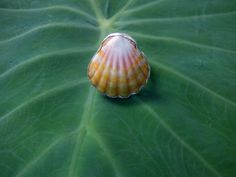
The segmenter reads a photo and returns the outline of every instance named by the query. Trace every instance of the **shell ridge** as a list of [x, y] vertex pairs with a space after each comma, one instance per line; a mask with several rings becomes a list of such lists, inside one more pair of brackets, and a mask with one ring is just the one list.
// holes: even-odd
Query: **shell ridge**
[[[98, 54], [97, 52], [94, 57], [95, 59], [90, 62], [89, 67], [95, 67], [94, 66], [94, 62], [97, 60]], [[90, 75], [91, 82], [92, 80], [95, 75], [97, 71], [97, 69], [99, 68], [100, 64], [99, 64], [98, 68], [97, 67], [95, 70], [92, 75], [91, 77]], [[92, 84], [94, 85], [93, 81]], [[88, 69], [91, 70], [90, 68]]]
[[[92, 68], [96, 67], [94, 65], [94, 61], [93, 60], [97, 54], [95, 54], [89, 64], [88, 69], [88, 75], [90, 79], [95, 75], [93, 74], [97, 71], [96, 70]], [[93, 71], [93, 70], [94, 70], [95, 71]], [[92, 72], [92, 75], [91, 73]], [[92, 71], [91, 71], [91, 70], [92, 70]]]
[[96, 52], [93, 56], [90, 62], [89, 61], [88, 70], [88, 75], [90, 79], [92, 78], [95, 73], [97, 68], [95, 67], [99, 67], [98, 66], [100, 63], [96, 60], [98, 60], [97, 57], [98, 53], [97, 55], [98, 52]]
[[[131, 54], [131, 60], [135, 75], [134, 77], [137, 79], [137, 78], [139, 74], [138, 70], [139, 72], [139, 68], [137, 66], [136, 59], [135, 59], [137, 56], [136, 52], [137, 53], [136, 49], [134, 49]], [[140, 85], [140, 81], [138, 80], [136, 80], [137, 84], [138, 88]]]
[[119, 73], [118, 68], [119, 63], [118, 62], [118, 58], [116, 55], [115, 62], [115, 70], [116, 74], [115, 87], [115, 97], [116, 97], [119, 95], [118, 92], [119, 94], [118, 90], [119, 92], [118, 87]]
[[148, 63], [147, 59], [143, 52], [141, 50], [140, 55], [142, 55], [142, 57], [145, 61], [145, 63], [144, 63], [147, 67], [147, 73], [145, 75], [145, 79], [146, 77], [145, 81], [140, 88], [141, 90], [142, 88], [146, 83], [147, 85], [148, 80], [150, 76], [151, 69], [149, 64]]
[[137, 78], [140, 76], [138, 75], [142, 74], [143, 76], [143, 74], [138, 65], [139, 65], [139, 61], [137, 59], [139, 50], [138, 52], [138, 49], [135, 49], [133, 53], [131, 54], [133, 54], [132, 57], [133, 64], [135, 73], [136, 73], [136, 77], [135, 75], [136, 78], [138, 87], [139, 87], [144, 84], [143, 83], [143, 82]]
[[124, 53], [122, 56], [123, 65], [124, 69], [124, 75], [125, 79], [126, 89], [129, 96], [129, 91], [130, 93], [128, 82], [129, 84], [128, 77], [128, 73], [127, 75], [128, 71], [128, 64], [127, 66], [128, 59], [126, 57], [127, 53], [128, 55], [129, 53], [128, 49], [129, 50], [128, 48], [124, 49], [126, 50], [126, 56]]
[[123, 59], [122, 53], [118, 52], [118, 56], [119, 66], [120, 64], [119, 69], [119, 82], [117, 82], [122, 84], [120, 86], [118, 83], [119, 87], [119, 92], [122, 97], [125, 97], [125, 95], [127, 91], [126, 76], [125, 69], [125, 65]]
[[134, 48], [132, 51], [128, 53], [127, 60], [128, 63], [129, 61], [130, 67], [129, 69], [131, 70], [131, 76], [128, 75], [128, 83], [129, 91], [131, 91], [130, 95], [131, 94], [136, 92], [134, 88], [138, 87], [137, 83], [135, 80], [135, 84], [132, 88], [131, 86], [133, 81], [133, 78], [135, 78], [136, 74], [134, 71], [135, 71], [134, 68], [134, 66], [132, 60], [132, 55]]
[[[145, 56], [143, 54], [143, 56], [146, 61], [145, 63], [146, 63], [148, 68], [148, 72], [147, 75], [145, 75], [139, 66], [140, 65], [137, 65], [138, 63], [136, 63], [136, 61], [139, 62], [139, 60], [137, 60], [139, 56], [142, 52], [137, 48], [136, 49], [133, 53], [133, 58], [132, 58], [135, 65], [134, 66], [136, 65], [138, 66], [137, 67], [135, 70], [136, 72], [136, 76], [137, 78], [139, 74], [138, 70], [142, 73], [143, 73], [145, 80], [141, 82], [140, 80], [137, 80], [139, 84], [138, 87], [138, 91], [140, 91], [144, 86], [147, 82], [149, 78], [150, 74], [150, 67], [147, 61]], [[137, 50], [139, 51], [139, 55], [137, 55]]]
[[[109, 52], [108, 55], [107, 63], [105, 64], [107, 64], [104, 70], [105, 72], [105, 69], [108, 73], [108, 77], [106, 81], [105, 89], [111, 89], [109, 85], [110, 83], [110, 79], [112, 74], [111, 73], [112, 70], [111, 70], [113, 62], [113, 57], [112, 48], [111, 46], [110, 50], [106, 51]], [[110, 96], [109, 93], [106, 95]]]
[[[91, 62], [90, 63], [89, 67], [93, 67], [91, 66], [95, 63], [93, 62], [97, 62], [98, 58], [96, 57], [100, 57], [99, 54], [100, 51], [96, 53], [93, 58]], [[90, 78], [92, 79], [93, 77], [96, 73], [99, 68], [100, 64], [101, 65], [101, 61], [100, 63], [98, 61], [99, 64], [98, 69], [97, 67], [93, 74]]]
[[[105, 92], [107, 85], [107, 81], [105, 77], [104, 79], [104, 73], [106, 72], [107, 66], [110, 60], [109, 55], [111, 51], [112, 50], [106, 50], [108, 51], [104, 51], [104, 55], [105, 53], [103, 60], [104, 60], [103, 65], [104, 63], [104, 67], [103, 69], [99, 68], [103, 71], [101, 71], [101, 76], [99, 81], [97, 85], [101, 90], [103, 93], [103, 89]], [[104, 81], [105, 83], [105, 84], [101, 82]]]
[[[141, 66], [139, 65], [140, 68], [143, 73], [144, 73], [145, 77], [148, 75], [148, 71], [146, 74], [146, 72], [142, 67], [143, 65], [147, 66], [147, 70], [149, 70], [148, 63], [146, 58], [144, 54], [143, 56], [143, 52], [140, 52], [140, 55], [144, 63], [143, 62]], [[141, 61], [140, 60], [140, 62], [141, 62]]]
[[111, 69], [110, 65], [112, 62], [112, 60], [113, 58], [111, 49], [107, 51], [108, 53], [108, 57], [107, 55], [108, 59], [107, 57], [106, 67], [104, 69], [104, 73], [105, 71], [109, 73], [107, 73], [108, 75], [108, 76], [106, 80], [105, 87], [105, 91], [108, 87], [108, 86], [110, 75], [110, 67]]
[[[102, 61], [100, 63], [93, 76], [91, 79], [92, 81], [97, 73], [98, 75], [98, 72], [100, 72], [102, 65], [105, 63], [106, 59], [106, 53], [104, 53], [101, 49], [98, 54], [97, 52], [97, 56], [102, 58]], [[98, 85], [98, 82], [96, 82], [94, 83], [93, 84], [97, 89]], [[101, 79], [101, 76], [98, 78], [96, 79]], [[101, 72], [100, 75], [102, 74]], [[103, 55], [100, 55], [101, 54]]]
[[121, 91], [119, 83], [121, 83], [121, 70], [122, 64], [121, 63], [122, 61], [120, 59], [120, 54], [118, 51], [117, 55], [117, 59], [118, 65], [117, 64], [118, 69], [117, 67], [118, 71], [118, 83], [117, 81], [118, 92], [116, 93], [121, 93]]
[[[140, 51], [139, 50], [137, 55], [136, 53], [135, 59], [137, 62], [137, 68], [140, 72], [138, 73], [142, 74], [142, 77], [145, 78], [147, 77], [147, 73], [146, 75], [142, 68], [143, 67], [140, 67], [144, 65], [148, 62], [146, 62], [146, 57], [145, 59], [144, 57]], [[140, 81], [140, 84], [142, 85], [145, 83], [142, 81]], [[144, 61], [145, 63], [141, 64], [141, 66], [140, 65], [140, 64], [142, 60]], [[140, 56], [142, 59], [141, 61]], [[139, 75], [136, 76], [139, 77]]]

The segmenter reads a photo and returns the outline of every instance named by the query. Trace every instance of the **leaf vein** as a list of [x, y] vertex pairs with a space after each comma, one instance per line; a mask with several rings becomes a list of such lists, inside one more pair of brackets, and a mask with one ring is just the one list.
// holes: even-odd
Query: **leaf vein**
[[40, 25], [31, 29], [27, 31], [10, 38], [5, 40], [0, 41], [0, 44], [2, 44], [13, 41], [26, 36], [32, 33], [46, 29], [58, 27], [63, 27], [68, 28], [66, 27], [82, 28], [94, 29], [97, 30], [98, 28], [94, 26], [90, 25], [82, 24], [84, 25], [80, 24], [79, 25], [75, 23], [52, 23], [48, 24]]
[[120, 25], [135, 24], [145, 23], [162, 22], [169, 21], [186, 20], [191, 20], [203, 18], [207, 18], [218, 17], [224, 16], [231, 15], [236, 13], [236, 11], [232, 11], [228, 12], [219, 13], [209, 14], [197, 15], [187, 16], [171, 17], [156, 18], [152, 18], [136, 19], [133, 20], [119, 21], [114, 24]]
[[66, 55], [74, 53], [80, 53], [84, 52], [93, 51], [96, 49], [95, 46], [89, 46], [91, 47], [75, 48], [70, 48], [62, 50], [58, 50], [53, 52], [46, 53], [35, 56], [25, 60], [24, 61], [17, 64], [0, 74], [0, 81], [6, 77], [10, 74], [16, 72], [18, 69], [30, 64], [31, 64], [40, 60], [47, 57], [51, 57], [57, 55]]
[[88, 82], [87, 78], [83, 78], [83, 79], [71, 81], [61, 85], [48, 90], [41, 93], [28, 100], [23, 103], [19, 104], [18, 106], [14, 108], [10, 111], [1, 117], [0, 118], [0, 122], [1, 122], [18, 111], [22, 109], [43, 98], [45, 98], [52, 95], [65, 90], [68, 89], [75, 87], [81, 84], [87, 83]]
[[55, 5], [53, 6], [43, 7], [39, 8], [23, 9], [16, 9], [4, 8], [0, 8], [0, 11], [15, 12], [26, 12], [35, 11], [52, 10], [65, 10], [75, 13], [82, 15], [89, 18], [90, 19], [95, 20], [95, 17], [94, 17], [87, 13], [77, 8], [69, 7], [70, 6], [59, 5]]
[[148, 39], [155, 40], [162, 40], [176, 42], [176, 43], [188, 45], [200, 48], [210, 49], [211, 50], [215, 50], [227, 53], [236, 54], [236, 51], [232, 50], [219, 47], [207, 45], [189, 41], [183, 39], [171, 37], [159, 36], [147, 35], [138, 33], [130, 32], [128, 33], [130, 33], [134, 36]]
[[134, 0], [128, 0], [126, 4], [114, 15], [109, 19], [112, 21], [114, 21], [122, 15], [125, 10], [129, 7], [131, 3], [133, 3]]
[[137, 99], [144, 105], [146, 109], [154, 118], [158, 120], [163, 127], [184, 147], [195, 156], [198, 160], [204, 164], [206, 168], [218, 177], [221, 177], [221, 174], [215, 169], [214, 168], [210, 163], [205, 160], [199, 152], [198, 152], [185, 141], [165, 122], [163, 118], [161, 118], [153, 108], [140, 99]]
[[165, 0], [155, 0], [157, 1], [152, 1], [147, 3], [143, 5], [141, 5], [137, 7], [135, 7], [131, 9], [124, 11], [125, 14], [132, 13], [133, 12], [142, 10], [146, 8], [152, 7], [164, 1]]
[[192, 84], [193, 84], [201, 89], [205, 91], [214, 97], [219, 99], [220, 100], [221, 100], [226, 103], [235, 107], [236, 107], [236, 103], [232, 101], [227, 98], [226, 98], [222, 96], [218, 94], [220, 93], [215, 92], [212, 90], [203, 85], [189, 77], [184, 75], [183, 74], [179, 72], [174, 70], [174, 69], [167, 66], [159, 62], [155, 61], [150, 61], [150, 62], [158, 67], [159, 67], [170, 73], [171, 73], [179, 77], [180, 78], [181, 78]]
[[49, 146], [44, 149], [39, 155], [27, 164], [26, 165], [23, 169], [16, 174], [15, 177], [20, 177], [28, 171], [26, 170], [28, 170], [33, 166], [43, 157], [52, 149], [58, 144], [62, 141], [62, 138], [59, 138], [57, 139], [50, 144], [49, 145]]

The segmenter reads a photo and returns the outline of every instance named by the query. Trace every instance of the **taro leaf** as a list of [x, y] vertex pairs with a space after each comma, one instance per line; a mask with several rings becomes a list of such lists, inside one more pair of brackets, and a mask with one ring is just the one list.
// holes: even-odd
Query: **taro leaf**
[[[194, 177], [232, 177], [236, 175], [236, 94], [236, 3], [232, 0], [159, 0], [155, 1], [133, 0], [27, 0], [0, 0], [0, 143], [0, 177], [7, 177]], [[139, 94], [128, 99], [110, 99], [100, 94], [90, 84], [87, 77], [87, 65], [104, 37], [109, 33], [118, 31], [128, 33], [137, 40], [139, 46], [145, 53], [151, 65], [151, 76], [148, 84]]]

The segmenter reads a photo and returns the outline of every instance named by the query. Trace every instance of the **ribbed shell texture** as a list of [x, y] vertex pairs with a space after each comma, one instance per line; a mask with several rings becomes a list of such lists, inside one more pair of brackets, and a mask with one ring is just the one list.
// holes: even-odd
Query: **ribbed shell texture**
[[112, 33], [105, 38], [97, 52], [93, 57], [88, 67], [88, 76], [92, 84], [101, 92], [105, 94], [110, 97], [116, 97], [125, 98], [130, 96], [130, 95], [138, 93], [142, 87], [146, 84], [150, 74], [150, 68], [146, 58], [143, 53], [138, 49], [135, 41], [131, 37], [126, 34], [122, 33]]

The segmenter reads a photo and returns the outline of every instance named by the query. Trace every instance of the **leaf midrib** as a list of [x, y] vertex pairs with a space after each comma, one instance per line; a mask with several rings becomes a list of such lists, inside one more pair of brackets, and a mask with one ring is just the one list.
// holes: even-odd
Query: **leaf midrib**
[[77, 138], [76, 136], [76, 141], [73, 152], [72, 153], [72, 158], [70, 166], [69, 165], [68, 177], [72, 177], [76, 176], [76, 163], [79, 157], [81, 150], [83, 144], [87, 134], [88, 124], [91, 118], [92, 106], [94, 95], [94, 90], [92, 86], [90, 86], [89, 89], [86, 101], [84, 103], [83, 112], [80, 119], [77, 130], [80, 131], [78, 134]]

